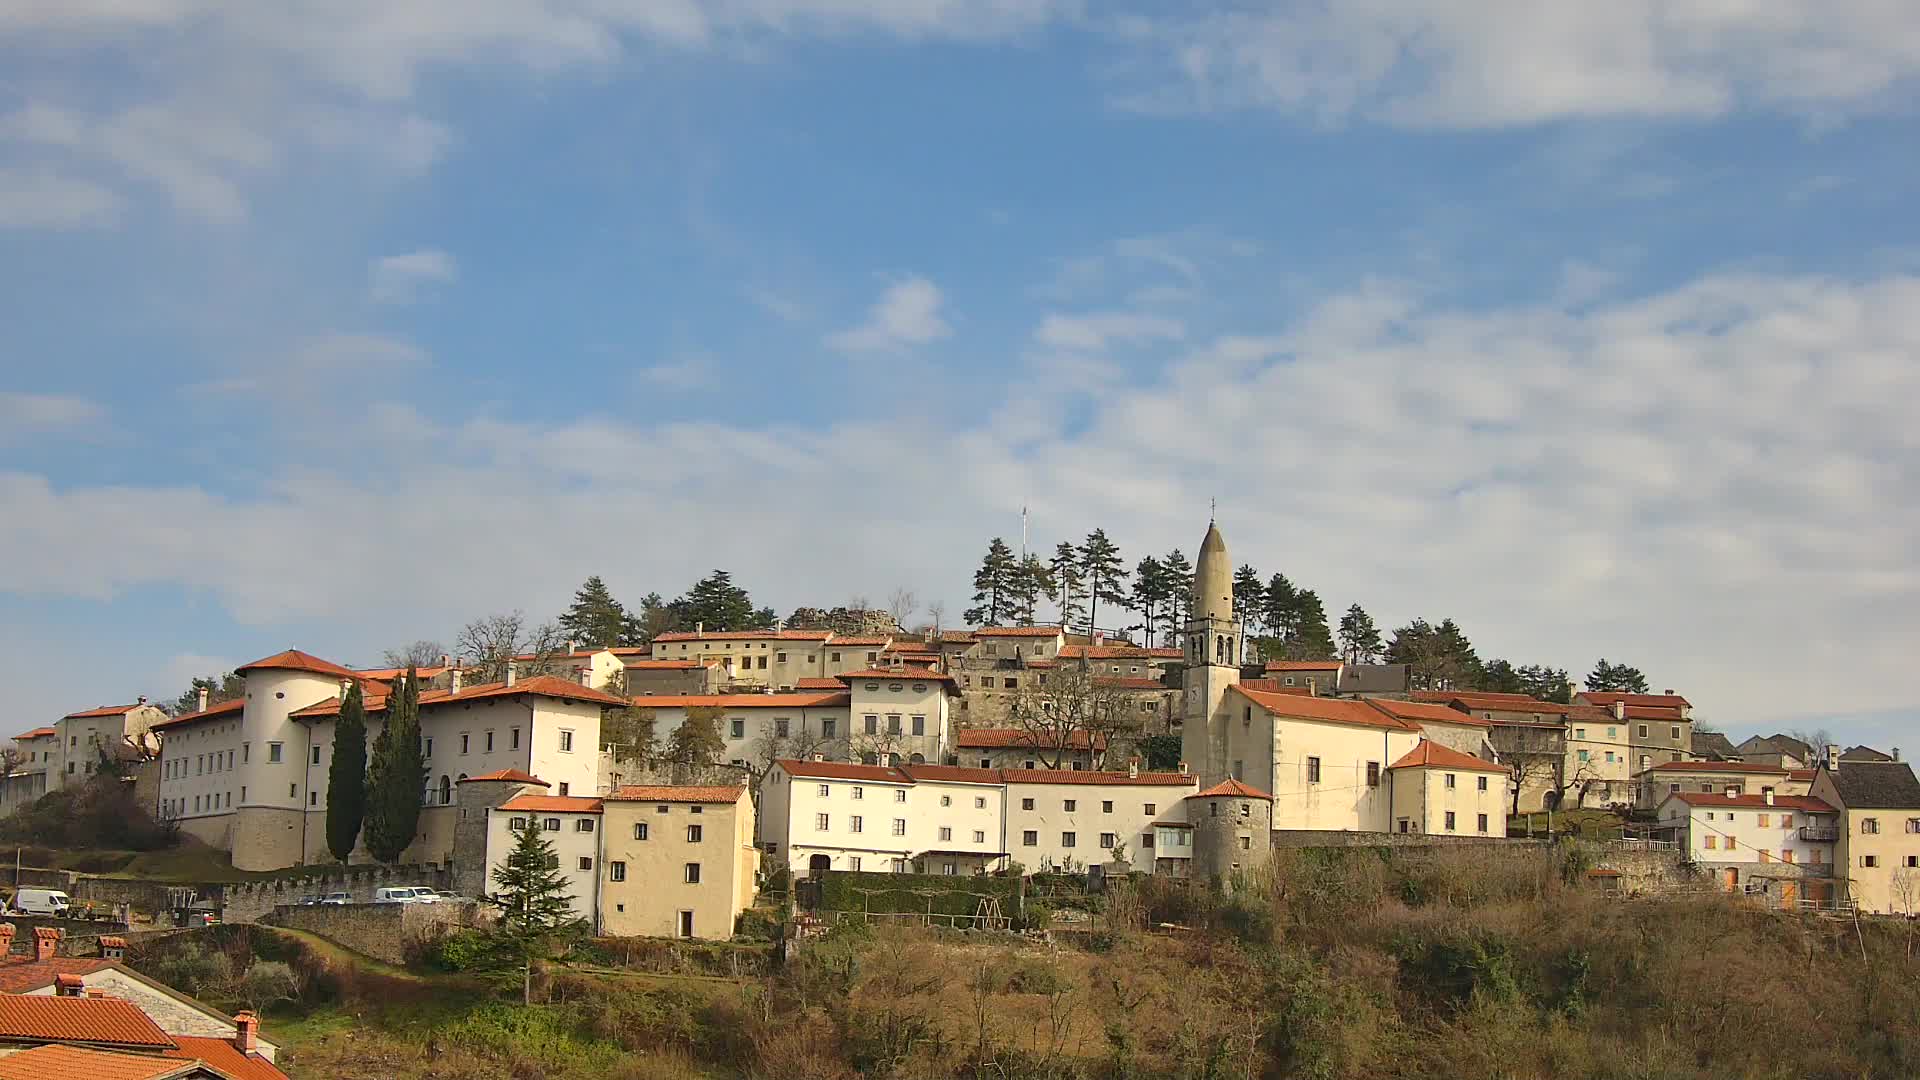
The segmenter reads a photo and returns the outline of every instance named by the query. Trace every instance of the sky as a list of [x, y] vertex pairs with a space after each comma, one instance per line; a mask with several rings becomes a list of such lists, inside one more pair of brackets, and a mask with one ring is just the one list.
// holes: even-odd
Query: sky
[[956, 623], [988, 539], [1018, 541], [1024, 505], [1037, 550], [1103, 527], [1128, 559], [1198, 546], [1213, 501], [1234, 560], [1316, 589], [1333, 615], [1358, 602], [1383, 626], [1454, 617], [1485, 656], [1587, 671], [1599, 657], [1635, 664], [1728, 733], [1819, 727], [1885, 748], [1920, 730], [1911, 677], [1920, 636], [1920, 191], [1920, 17], [1909, 0], [1358, 0], [1342, 4], [1024, 0], [0, 0], [0, 674], [21, 731], [79, 707], [177, 695], [189, 679], [294, 646], [350, 664], [497, 610], [552, 617], [590, 573], [631, 603], [722, 567], [778, 612], [910, 589]]

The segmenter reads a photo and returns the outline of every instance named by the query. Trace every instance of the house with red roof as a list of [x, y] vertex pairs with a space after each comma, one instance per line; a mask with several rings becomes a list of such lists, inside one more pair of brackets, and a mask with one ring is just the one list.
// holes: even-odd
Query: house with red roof
[[1833, 881], [1840, 809], [1819, 798], [1777, 794], [1769, 787], [1750, 793], [1734, 789], [1710, 791], [1683, 789], [1667, 793], [1656, 806], [1659, 834], [1674, 841], [1687, 859], [1701, 868], [1717, 888], [1758, 898], [1773, 907], [1829, 907], [1842, 894]]
[[82, 783], [96, 772], [105, 754], [121, 762], [146, 761], [158, 747], [150, 732], [153, 726], [168, 716], [144, 696], [129, 704], [96, 706], [76, 710], [49, 724], [17, 734], [13, 740], [23, 759], [0, 791], [0, 807], [17, 806], [65, 786]]
[[258, 1018], [248, 1011], [235, 1016], [236, 1032], [228, 1037], [172, 1035], [134, 1002], [83, 989], [76, 978], [62, 975], [58, 991], [50, 996], [0, 994], [0, 1080], [288, 1080], [285, 1075], [262, 1050], [258, 1038]]

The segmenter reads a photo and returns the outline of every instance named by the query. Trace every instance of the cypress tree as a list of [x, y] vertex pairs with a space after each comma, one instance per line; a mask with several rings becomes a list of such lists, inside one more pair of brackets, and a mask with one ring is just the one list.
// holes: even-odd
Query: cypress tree
[[351, 685], [341, 705], [329, 769], [326, 823], [328, 849], [339, 862], [346, 862], [355, 846], [366, 811], [367, 774], [366, 722], [361, 684], [356, 680]]
[[404, 680], [388, 698], [385, 724], [375, 742], [369, 774], [365, 828], [367, 849], [374, 858], [384, 863], [395, 863], [415, 837], [427, 778], [418, 717], [418, 672], [410, 667]]

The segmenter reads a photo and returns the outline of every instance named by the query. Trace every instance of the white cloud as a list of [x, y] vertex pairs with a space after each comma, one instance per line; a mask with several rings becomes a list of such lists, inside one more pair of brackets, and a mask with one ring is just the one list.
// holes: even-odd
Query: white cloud
[[408, 253], [386, 256], [373, 260], [369, 269], [371, 295], [376, 302], [395, 304], [411, 303], [418, 298], [427, 286], [450, 282], [456, 278], [457, 265], [453, 256], [439, 249], [420, 249]]
[[1835, 5], [1818, 0], [1789, 0], [1760, 4], [1702, 0], [1478, 0], [1361, 0], [1352, 3], [1279, 5], [1267, 10], [1211, 4], [1196, 14], [1118, 20], [1118, 32], [1141, 49], [1148, 69], [1144, 88], [1127, 91], [1127, 103], [1150, 109], [1272, 107], [1333, 124], [1358, 117], [1418, 128], [1486, 128], [1592, 116], [1709, 117], [1746, 105], [1815, 114], [1875, 107], [1890, 101], [1920, 73], [1920, 26], [1903, 0], [1869, 0]]
[[59, 175], [49, 169], [27, 170], [0, 168], [0, 228], [74, 228], [107, 226], [118, 220], [123, 201], [107, 188], [89, 181]]
[[107, 412], [100, 404], [85, 398], [68, 395], [0, 391], [0, 439], [101, 424], [108, 420]]
[[[261, 493], [223, 494], [192, 486], [54, 486], [38, 474], [0, 474], [0, 591], [103, 597], [152, 584], [208, 591], [244, 621], [288, 629], [321, 617], [360, 625], [367, 656], [387, 645], [398, 596], [421, 633], [493, 607], [548, 608], [589, 573], [605, 571], [621, 593], [671, 592], [723, 565], [776, 609], [904, 584], [957, 601], [986, 537], [1016, 531], [1021, 501], [1033, 505], [1036, 545], [1106, 527], [1130, 559], [1195, 541], [1213, 495], [1235, 558], [1315, 587], [1333, 612], [1360, 601], [1387, 627], [1417, 616], [1458, 618], [1485, 655], [1585, 669], [1600, 655], [1638, 664], [1656, 684], [1684, 689], [1705, 715], [1735, 729], [1806, 716], [1905, 708], [1920, 589], [1910, 545], [1920, 530], [1920, 442], [1906, 416], [1920, 389], [1920, 276], [1892, 275], [1863, 281], [1729, 273], [1640, 298], [1490, 310], [1444, 308], [1387, 282], [1327, 302], [1277, 335], [1220, 338], [1173, 354], [1158, 379], [1142, 384], [1114, 373], [1071, 428], [1023, 392], [984, 406], [976, 399], [916, 402], [896, 420], [856, 418], [823, 430], [710, 423], [645, 426], [604, 419], [551, 424], [410, 414], [386, 459], [271, 473]], [[897, 489], [902, 464], [938, 472], [937, 495], [876, 504], [848, 493]], [[166, 528], [101, 533], [100, 520], [164, 520]], [[370, 454], [383, 444], [343, 425], [338, 441]], [[1849, 670], [1841, 684], [1797, 678], [1805, 670]], [[751, 492], [716, 504], [714, 491]]]
[[427, 353], [411, 343], [378, 335], [351, 333], [331, 333], [302, 342], [283, 353], [265, 358], [241, 372], [189, 388], [192, 394], [267, 396], [281, 399], [289, 411], [318, 406], [334, 395], [343, 396], [358, 408], [367, 402], [370, 387], [411, 374], [429, 364]]
[[698, 388], [707, 382], [711, 374], [712, 365], [707, 357], [688, 357], [641, 368], [635, 373], [641, 382], [656, 388], [670, 390], [686, 390]]
[[1058, 349], [1101, 350], [1112, 344], [1136, 345], [1154, 341], [1177, 340], [1185, 336], [1185, 327], [1180, 321], [1169, 317], [1124, 311], [1115, 311], [1070, 315], [1054, 313], [1044, 317], [1034, 336], [1037, 344]]
[[947, 337], [952, 330], [941, 314], [944, 299], [941, 290], [926, 277], [914, 276], [889, 286], [868, 312], [867, 318], [860, 325], [828, 336], [826, 344], [841, 351], [858, 352], [893, 350], [922, 345]]

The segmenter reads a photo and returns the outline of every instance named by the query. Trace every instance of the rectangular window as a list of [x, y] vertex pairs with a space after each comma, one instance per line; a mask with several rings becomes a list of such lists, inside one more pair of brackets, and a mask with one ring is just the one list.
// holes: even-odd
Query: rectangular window
[[1444, 827], [1447, 832], [1455, 831], [1456, 825], [1456, 816], [1454, 811], [1446, 811], [1444, 817]]
[[864, 732], [869, 735], [874, 735], [878, 733], [878, 716], [870, 714], [863, 716]]
[[982, 830], [973, 830], [973, 842], [977, 844], [985, 843], [985, 832]]
[[1144, 814], [1149, 817], [1154, 817], [1157, 813], [1157, 804], [1151, 803], [1146, 803], [1143, 808]]
[[784, 652], [775, 653], [775, 659], [777, 663], [783, 664], [787, 663], [787, 654]]
[[1456, 789], [1456, 774], [1450, 773], [1444, 774], [1444, 787], [1449, 790]]
[[1031, 811], [1035, 809], [1035, 800], [1032, 798], [1022, 798], [1021, 803], [1021, 809], [1025, 811]]
[[311, 759], [310, 764], [317, 765], [321, 763], [321, 748], [318, 744], [311, 748]]
[[1863, 818], [1861, 821], [1861, 834], [1877, 834], [1880, 832], [1878, 818]]
[[864, 799], [864, 789], [860, 787], [856, 786], [850, 789], [850, 798], [857, 801]]
[[1366, 782], [1368, 787], [1378, 787], [1380, 782], [1381, 763], [1369, 760], [1366, 764]]
[[943, 807], [947, 807], [951, 806], [951, 796], [943, 793], [940, 797], [940, 805]]
[[624, 861], [611, 861], [608, 865], [608, 872], [609, 880], [616, 882], [623, 882], [626, 878], [626, 865]]
[[250, 742], [243, 742], [241, 749], [241, 758], [243, 763], [247, 763], [250, 759]]
[[906, 823], [905, 819], [896, 819], [892, 820], [892, 835], [898, 836], [902, 836], [906, 835]]
[[1100, 833], [1100, 845], [1102, 849], [1109, 851], [1117, 845], [1117, 835], [1113, 833]]
[[729, 733], [731, 738], [736, 739], [743, 738], [745, 733], [745, 721], [742, 719], [732, 719], [729, 723]]
[[829, 784], [821, 784], [817, 786], [817, 796], [824, 798], [829, 797], [831, 789]]
[[789, 737], [790, 727], [790, 720], [785, 718], [779, 718], [775, 720], [775, 734], [777, 738], [785, 738]]
[[1769, 814], [1762, 813], [1757, 815], [1757, 827], [1761, 828], [1765, 828], [1769, 827]]
[[990, 689], [995, 687], [995, 678], [991, 676], [981, 676], [981, 687]]
[[520, 746], [520, 730], [517, 726], [510, 729], [510, 749], [518, 749]]
[[921, 715], [916, 715], [911, 717], [910, 733], [914, 735], [925, 735], [925, 717]]
[[633, 839], [640, 841], [645, 841], [649, 839], [649, 827], [648, 823], [642, 822], [635, 822], [633, 829]]
[[577, 867], [579, 871], [591, 871], [593, 867], [593, 861], [592, 857], [582, 856], [578, 858]]
[[511, 831], [518, 832], [524, 830], [526, 826], [527, 819], [520, 817], [515, 817], [510, 819], [509, 826]]
[[861, 872], [863, 865], [863, 859], [859, 856], [850, 856], [848, 861], [850, 870], [856, 872]]
[[1476, 787], [1478, 791], [1483, 792], [1488, 791], [1488, 777], [1483, 775], [1478, 777]]
[[1794, 816], [1791, 814], [1782, 814], [1780, 817], [1780, 827], [1783, 829], [1789, 829], [1793, 828]]
[[1861, 856], [1861, 866], [1865, 868], [1876, 868], [1879, 864], [1877, 854], [1868, 854]]
[[1307, 758], [1307, 782], [1318, 784], [1321, 780], [1321, 759], [1315, 756]]
[[974, 800], [974, 805], [976, 809], [984, 809], [986, 806], [986, 801], [985, 797], [976, 796]]
[[697, 823], [687, 825], [687, 843], [698, 843], [702, 842], [703, 834], [703, 826]]
[[889, 734], [902, 734], [901, 716], [894, 714], [887, 715], [887, 730]]
[[430, 736], [423, 739], [423, 745], [422, 754], [426, 757], [431, 757], [433, 749], [433, 740]]
[[837, 721], [833, 719], [825, 719], [821, 721], [822, 734], [823, 738], [832, 739], [836, 737]]
[[484, 733], [484, 752], [491, 753], [494, 751], [494, 732], [489, 730]]
[[893, 801], [897, 803], [903, 803], [907, 801], [907, 792], [903, 789], [895, 789]]
[[279, 763], [282, 759], [283, 744], [278, 742], [270, 742], [268, 745], [268, 763]]
[[943, 826], [938, 829], [938, 839], [943, 842], [951, 842], [952, 836], [952, 831], [950, 827]]
[[[691, 862], [684, 865], [684, 883], [697, 884], [701, 882], [701, 863]], [[691, 924], [691, 912], [682, 912], [683, 924]]]
[[464, 732], [460, 734], [460, 754], [465, 755], [470, 752], [470, 743], [471, 737], [470, 733]]
[[543, 825], [545, 831], [554, 832], [560, 831], [561, 827], [561, 820], [557, 817], [549, 817], [544, 820]]
[[830, 823], [830, 815], [825, 813], [818, 813], [815, 815], [816, 823], [816, 831], [828, 831]]
[[574, 740], [574, 731], [563, 729], [559, 733], [559, 748], [561, 752], [572, 752]]
[[1487, 833], [1489, 828], [1489, 819], [1487, 814], [1477, 814], [1477, 831], [1481, 833]]
[[1114, 803], [1110, 800], [1102, 800], [1102, 813], [1113, 813]]
[[581, 818], [576, 820], [575, 831], [583, 834], [594, 832], [594, 821], [590, 818]]
[[1061, 833], [1061, 846], [1064, 848], [1073, 848], [1076, 846], [1077, 836], [1075, 832], [1069, 831]]
[[1736, 849], [1737, 845], [1737, 839], [1731, 836], [1726, 837], [1725, 849], [1731, 851]]
[[858, 815], [850, 816], [850, 832], [857, 834], [862, 833], [864, 828], [864, 823], [863, 816]]
[[1647, 725], [1641, 724], [1643, 725], [1638, 725], [1638, 737], [1642, 739], [1648, 738], [1649, 730]]
[[1017, 677], [1009, 676], [1004, 678], [1004, 689], [1015, 689], [1019, 686]]
[[1795, 864], [1795, 851], [1792, 849], [1782, 849], [1780, 855], [1782, 863], [1789, 864]]

